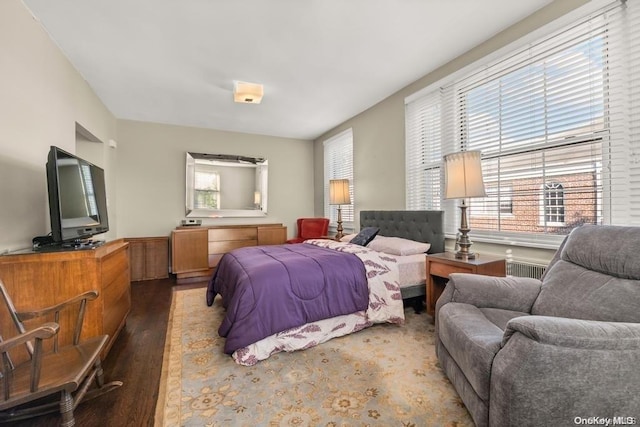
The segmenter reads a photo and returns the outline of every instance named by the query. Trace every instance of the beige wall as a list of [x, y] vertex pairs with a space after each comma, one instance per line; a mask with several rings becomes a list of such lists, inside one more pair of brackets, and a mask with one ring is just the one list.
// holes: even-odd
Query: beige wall
[[[0, 154], [0, 253], [30, 247], [32, 238], [50, 232], [45, 169], [46, 158], [50, 145], [55, 145], [103, 167], [106, 171], [110, 227], [111, 231], [99, 238], [110, 239], [118, 237], [167, 235], [184, 217], [185, 151], [235, 154], [266, 157], [269, 161], [269, 215], [258, 220], [247, 218], [205, 220], [206, 223], [281, 222], [288, 226], [289, 235], [295, 234], [295, 218], [313, 214], [313, 144], [307, 141], [116, 120], [24, 6], [20, 0], [1, 0], [0, 5]], [[109, 147], [110, 141], [116, 141], [116, 148]]]
[[[359, 210], [372, 209], [405, 209], [405, 157], [404, 98], [451, 74], [520, 38], [587, 2], [586, 0], [556, 0], [551, 4], [461, 56], [428, 74], [367, 110], [324, 134], [315, 140], [314, 154], [315, 198], [315, 215], [323, 215], [323, 149], [322, 142], [332, 136], [349, 128], [353, 128], [355, 205], [357, 218]], [[514, 258], [542, 262], [549, 261], [554, 250], [540, 250], [524, 248], [512, 248]], [[473, 250], [504, 255], [507, 246], [483, 244], [475, 242]], [[446, 244], [450, 248], [451, 242]]]
[[[104, 142], [115, 136], [116, 121], [80, 75], [72, 66], [25, 7], [20, 0], [1, 0], [0, 5], [0, 253], [31, 246], [31, 239], [37, 235], [45, 235], [50, 231], [47, 198], [45, 166], [49, 145], [55, 145], [73, 154], [76, 150], [76, 122], [87, 130], [97, 139]], [[107, 152], [106, 144], [101, 144], [105, 169], [109, 172], [116, 160], [111, 153]], [[108, 190], [110, 201], [110, 215], [115, 217], [115, 210], [111, 208], [115, 201], [115, 189], [112, 185]], [[107, 236], [116, 236], [116, 226]]]
[[259, 218], [230, 218], [202, 219], [204, 224], [282, 223], [287, 226], [289, 236], [295, 235], [295, 221], [297, 217], [311, 215], [313, 211], [313, 144], [308, 141], [177, 126], [120, 120], [118, 124], [118, 167], [117, 171], [118, 201], [118, 233], [123, 236], [143, 236], [168, 235], [185, 217], [185, 156], [187, 151], [200, 153], [240, 155], [265, 158], [269, 161], [268, 190], [268, 216]]

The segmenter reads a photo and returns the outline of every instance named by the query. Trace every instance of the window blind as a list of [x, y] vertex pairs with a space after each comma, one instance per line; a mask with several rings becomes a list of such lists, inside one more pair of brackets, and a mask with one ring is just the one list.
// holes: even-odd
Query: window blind
[[353, 138], [352, 129], [349, 129], [323, 142], [324, 150], [324, 211], [325, 217], [329, 218], [331, 225], [337, 225], [337, 210], [338, 206], [329, 204], [329, 181], [333, 179], [349, 179], [349, 184], [351, 205], [341, 205], [341, 214], [344, 228], [354, 228], [354, 194], [353, 171]]
[[612, 224], [627, 225], [640, 225], [640, 5], [638, 1], [626, 1], [622, 7], [611, 11], [608, 16], [612, 23], [609, 30], [610, 45], [608, 102], [609, 106], [610, 137], [611, 143], [605, 158], [605, 168], [610, 170], [606, 185], [611, 189], [604, 197], [603, 203], [606, 215]]
[[640, 120], [638, 73], [631, 72], [640, 60], [638, 36], [638, 5], [616, 3], [526, 47], [439, 87], [430, 93], [410, 101], [406, 105], [407, 209], [431, 209], [440, 207], [445, 210], [445, 229], [449, 235], [454, 235], [460, 221], [456, 202], [442, 200], [442, 174], [427, 171], [440, 171], [442, 155], [460, 150], [481, 150], [483, 155], [483, 175], [487, 192], [487, 198], [470, 200], [469, 221], [474, 236], [490, 240], [556, 243], [575, 226], [586, 223], [640, 224], [640, 215], [635, 207], [640, 203], [640, 163], [638, 159]]
[[441, 130], [442, 103], [440, 91], [436, 91], [405, 106], [405, 114], [406, 120], [405, 129], [407, 141], [413, 141], [412, 145], [408, 143], [405, 151], [406, 171], [406, 209], [424, 209], [441, 210], [441, 202], [442, 146]]

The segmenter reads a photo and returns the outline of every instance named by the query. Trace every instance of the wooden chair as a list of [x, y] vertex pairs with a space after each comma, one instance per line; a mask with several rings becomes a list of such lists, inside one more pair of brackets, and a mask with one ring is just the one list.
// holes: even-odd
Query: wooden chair
[[[2, 359], [0, 370], [0, 422], [12, 421], [41, 415], [59, 410], [62, 418], [61, 426], [71, 426], [76, 425], [73, 412], [81, 400], [95, 397], [122, 385], [118, 380], [104, 385], [100, 354], [108, 339], [107, 335], [93, 337], [80, 342], [81, 331], [87, 301], [96, 299], [99, 294], [95, 291], [89, 291], [54, 306], [36, 311], [18, 312], [15, 307], [4, 285], [0, 279], [0, 293], [10, 316], [17, 329], [17, 335], [4, 341], [0, 335], [0, 352]], [[79, 306], [71, 345], [58, 346], [59, 321], [62, 310], [71, 306]], [[54, 322], [46, 322], [35, 328], [27, 331], [23, 322], [41, 317], [53, 316]], [[18, 361], [23, 345], [26, 349], [25, 362], [14, 362], [12, 358]], [[52, 340], [52, 350], [44, 350], [43, 340]], [[95, 381], [98, 387], [89, 391], [90, 385]]]

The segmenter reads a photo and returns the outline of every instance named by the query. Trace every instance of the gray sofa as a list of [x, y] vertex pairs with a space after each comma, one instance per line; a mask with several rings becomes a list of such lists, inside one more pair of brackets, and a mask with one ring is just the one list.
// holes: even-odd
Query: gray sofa
[[541, 280], [511, 277], [500, 278], [467, 274], [453, 274], [436, 306], [436, 352], [442, 368], [454, 386], [478, 426], [553, 426], [576, 425], [577, 418], [602, 417], [622, 417], [640, 424], [640, 227], [592, 226], [585, 225], [577, 228], [567, 237], [555, 255]]

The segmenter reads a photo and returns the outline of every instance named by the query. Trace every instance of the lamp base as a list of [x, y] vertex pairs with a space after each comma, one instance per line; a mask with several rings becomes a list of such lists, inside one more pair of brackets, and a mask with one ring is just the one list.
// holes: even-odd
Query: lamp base
[[468, 225], [466, 212], [467, 206], [463, 198], [460, 206], [461, 212], [461, 225], [459, 229], [460, 237], [457, 243], [460, 248], [455, 254], [455, 257], [459, 259], [475, 259], [477, 255], [469, 250], [472, 244], [468, 236], [470, 229]]
[[472, 252], [467, 252], [457, 251], [455, 254], [455, 258], [460, 259], [467, 260], [476, 258], [476, 254]]
[[342, 206], [338, 205], [338, 209], [337, 228], [337, 233], [334, 240], [338, 241], [344, 236], [343, 231], [342, 221], [341, 212], [341, 207]]

